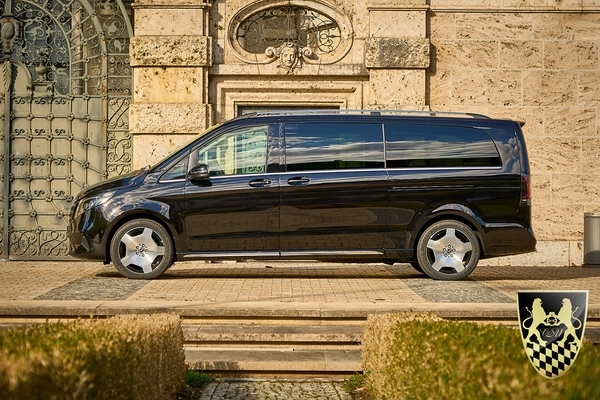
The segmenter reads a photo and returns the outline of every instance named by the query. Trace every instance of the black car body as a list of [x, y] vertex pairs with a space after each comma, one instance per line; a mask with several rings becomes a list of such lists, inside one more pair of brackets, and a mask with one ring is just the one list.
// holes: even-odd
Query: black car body
[[180, 148], [154, 166], [85, 189], [77, 197], [72, 208], [69, 231], [72, 256], [111, 262], [127, 277], [149, 279], [161, 275], [174, 261], [197, 259], [304, 259], [358, 262], [408, 262], [434, 279], [459, 279], [469, 275], [480, 259], [535, 251], [536, 242], [531, 226], [530, 170], [524, 139], [519, 122], [466, 114], [337, 110], [333, 111], [273, 112], [249, 114], [226, 122]]

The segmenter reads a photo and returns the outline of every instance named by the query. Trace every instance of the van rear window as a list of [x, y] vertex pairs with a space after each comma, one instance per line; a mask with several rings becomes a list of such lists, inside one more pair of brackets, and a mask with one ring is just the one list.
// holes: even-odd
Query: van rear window
[[386, 141], [387, 168], [453, 167], [497, 167], [502, 165], [501, 159], [494, 143], [486, 132], [480, 129], [464, 127], [425, 125], [385, 124], [384, 129]]
[[285, 124], [286, 157], [287, 171], [325, 170], [338, 169], [371, 168], [384, 168], [383, 141], [382, 124], [363, 124], [313, 123], [311, 124]]

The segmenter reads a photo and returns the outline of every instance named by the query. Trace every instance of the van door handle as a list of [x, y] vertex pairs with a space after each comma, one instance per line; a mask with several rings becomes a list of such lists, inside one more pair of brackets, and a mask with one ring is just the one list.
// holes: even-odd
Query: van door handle
[[287, 182], [290, 185], [294, 186], [298, 186], [307, 185], [311, 180], [310, 178], [305, 176], [300, 176], [302, 177], [293, 177], [288, 179]]
[[262, 187], [266, 187], [270, 186], [272, 182], [271, 179], [267, 178], [263, 178], [259, 179], [252, 180], [247, 184], [252, 187], [258, 187], [258, 188]]

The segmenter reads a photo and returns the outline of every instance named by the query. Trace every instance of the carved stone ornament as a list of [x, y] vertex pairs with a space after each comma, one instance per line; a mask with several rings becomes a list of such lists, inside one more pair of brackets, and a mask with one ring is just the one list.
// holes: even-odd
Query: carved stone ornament
[[[4, 92], [8, 92], [12, 79], [12, 66], [9, 60], [5, 59], [2, 63], [2, 76], [4, 84]], [[4, 96], [4, 93], [1, 94]]]
[[254, 1], [237, 11], [232, 17], [228, 25], [227, 43], [234, 56], [247, 64], [268, 64], [278, 60], [278, 72], [284, 74], [295, 74], [305, 64], [329, 65], [338, 62], [349, 52], [353, 42], [353, 31], [351, 21], [344, 11], [322, 0], [313, 0], [309, 2], [293, 0], [260, 0]]
[[270, 47], [265, 50], [265, 55], [270, 58], [277, 58], [278, 62], [277, 69], [279, 74], [296, 74], [298, 69], [302, 68], [304, 58], [312, 56], [313, 54], [312, 50], [307, 47], [301, 48], [293, 43], [284, 43], [276, 48], [274, 47]]
[[16, 21], [12, 16], [6, 16], [0, 20], [0, 35], [2, 42], [3, 54], [10, 54], [11, 52], [13, 42], [16, 38], [19, 27], [18, 21]]

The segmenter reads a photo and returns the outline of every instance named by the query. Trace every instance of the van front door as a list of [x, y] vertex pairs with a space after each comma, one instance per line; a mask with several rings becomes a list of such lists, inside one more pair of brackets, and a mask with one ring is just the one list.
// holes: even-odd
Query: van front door
[[[222, 134], [207, 144], [192, 152], [191, 163], [209, 165], [210, 178], [188, 180], [185, 189], [185, 213], [184, 220], [189, 256], [196, 257], [218, 258], [247, 257], [272, 254], [277, 257], [279, 248], [279, 179], [278, 172], [268, 172], [268, 165], [270, 142], [277, 142], [270, 137], [268, 125], [238, 127]], [[278, 154], [275, 165], [279, 165]]]
[[387, 200], [387, 177], [384, 167], [381, 123], [350, 123], [312, 122], [308, 123], [287, 123], [284, 128], [286, 171], [281, 174], [281, 253], [285, 257], [325, 259], [354, 254], [357, 259], [377, 259], [383, 257]]

